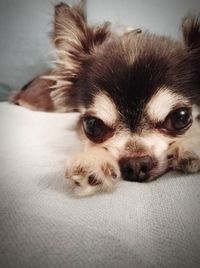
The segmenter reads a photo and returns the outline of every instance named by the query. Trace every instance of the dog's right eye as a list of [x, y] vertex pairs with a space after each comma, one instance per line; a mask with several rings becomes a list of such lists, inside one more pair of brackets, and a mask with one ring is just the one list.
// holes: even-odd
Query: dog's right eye
[[101, 119], [94, 117], [84, 117], [83, 120], [83, 128], [85, 133], [88, 138], [94, 142], [98, 143], [102, 143], [104, 141], [109, 137], [110, 137], [112, 132], [113, 132], [112, 128], [111, 128], [104, 123]]
[[173, 111], [167, 116], [165, 120], [161, 125], [160, 127], [164, 129], [170, 133], [176, 134], [180, 134], [183, 133], [191, 126], [192, 122], [192, 116], [191, 109], [189, 108], [180, 108]]

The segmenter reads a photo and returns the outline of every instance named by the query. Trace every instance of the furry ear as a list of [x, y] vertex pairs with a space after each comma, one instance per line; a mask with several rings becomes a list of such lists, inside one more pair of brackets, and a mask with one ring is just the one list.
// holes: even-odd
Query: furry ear
[[182, 28], [183, 36], [185, 44], [188, 49], [188, 50], [199, 49], [200, 49], [200, 17], [198, 16], [188, 16], [184, 18], [182, 24]]
[[[52, 36], [54, 44], [56, 48], [57, 55], [56, 66], [54, 70], [54, 75], [46, 77], [49, 79], [55, 80], [56, 84], [53, 86], [54, 90], [51, 94], [52, 99], [55, 107], [59, 110], [68, 110], [67, 106], [72, 103], [72, 98], [74, 99], [76, 94], [74, 90], [73, 86], [77, 79], [83, 64], [89, 55], [91, 55], [95, 48], [103, 43], [110, 35], [109, 23], [105, 23], [97, 27], [89, 27], [87, 24], [86, 17], [84, 13], [83, 8], [79, 5], [71, 7], [64, 3], [61, 3], [55, 6], [55, 14], [54, 31]], [[75, 104], [75, 99], [73, 101]]]
[[47, 74], [35, 79], [29, 83], [16, 95], [12, 97], [12, 101], [17, 104], [37, 110], [49, 111], [66, 112], [78, 110], [80, 105], [77, 99], [77, 93], [74, 87], [74, 85], [78, 78], [83, 64], [89, 55], [91, 55], [95, 48], [102, 44], [111, 34], [109, 26], [109, 23], [105, 23], [97, 27], [89, 27], [87, 24], [86, 17], [84, 13], [83, 8], [79, 5], [71, 7], [64, 3], [61, 3], [55, 6], [55, 13], [54, 30], [52, 34], [52, 38], [57, 52], [56, 66]]
[[[186, 49], [187, 52], [186, 52], [181, 68], [186, 65], [187, 74], [185, 75], [182, 74], [182, 80], [188, 81], [188, 92], [190, 92], [190, 98], [194, 100], [192, 101], [198, 105], [200, 105], [200, 51], [200, 16], [188, 16], [183, 19], [182, 28], [183, 36]], [[192, 87], [190, 91], [189, 90], [189, 86], [192, 85]]]
[[77, 55], [90, 53], [94, 48], [94, 46], [101, 44], [107, 38], [110, 33], [109, 28], [108, 30], [110, 24], [107, 22], [102, 25], [98, 27], [89, 27], [87, 24], [86, 16], [83, 10], [83, 8], [80, 4], [76, 6], [70, 7], [65, 3], [61, 3], [55, 6], [55, 15], [54, 28], [53, 39], [54, 43], [58, 50], [63, 50], [68, 52], [72, 57]]
[[86, 21], [86, 17], [80, 5], [79, 6], [71, 7], [63, 3], [61, 3], [55, 6], [55, 12], [54, 31], [52, 36], [56, 49], [57, 47], [58, 64], [65, 65], [62, 67], [75, 71], [79, 66], [82, 59], [83, 61], [84, 54], [88, 52], [89, 46], [88, 41], [89, 33]]

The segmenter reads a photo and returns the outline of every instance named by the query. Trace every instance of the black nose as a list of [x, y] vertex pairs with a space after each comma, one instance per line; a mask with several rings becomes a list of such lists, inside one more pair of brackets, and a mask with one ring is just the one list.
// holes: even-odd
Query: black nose
[[132, 157], [124, 158], [120, 159], [119, 163], [123, 179], [128, 181], [132, 181], [143, 182], [147, 180], [150, 176], [150, 172], [154, 166], [154, 164], [153, 159], [149, 156], [144, 156], [140, 157]]

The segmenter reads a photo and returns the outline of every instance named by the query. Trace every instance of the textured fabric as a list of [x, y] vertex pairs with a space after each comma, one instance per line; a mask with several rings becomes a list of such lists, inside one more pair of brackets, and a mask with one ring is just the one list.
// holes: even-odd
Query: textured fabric
[[200, 175], [198, 174], [192, 176], [175, 173], [171, 173], [154, 182], [144, 184], [124, 182], [120, 182], [119, 186], [115, 192], [82, 199], [72, 198], [68, 192], [67, 186], [64, 175], [66, 157], [70, 155], [72, 151], [79, 147], [79, 143], [73, 130], [76, 114], [54, 114], [28, 111], [24, 108], [1, 102], [0, 107], [0, 261], [0, 267], [27, 267], [61, 267], [65, 268], [92, 267], [181, 267], [200, 267]]

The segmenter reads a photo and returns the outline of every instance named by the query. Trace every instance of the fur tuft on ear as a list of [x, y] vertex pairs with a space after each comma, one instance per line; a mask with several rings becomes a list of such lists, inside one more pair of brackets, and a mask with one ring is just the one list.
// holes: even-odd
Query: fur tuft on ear
[[52, 75], [45, 78], [53, 80], [57, 83], [51, 88], [55, 89], [51, 93], [51, 97], [56, 108], [56, 109], [65, 111], [66, 106], [66, 112], [68, 103], [75, 102], [75, 100], [72, 101], [71, 98], [75, 99], [76, 94], [73, 90], [73, 86], [81, 70], [83, 63], [96, 47], [102, 44], [110, 35], [110, 25], [108, 22], [96, 27], [89, 27], [87, 24], [86, 16], [81, 5], [71, 7], [64, 3], [61, 3], [55, 6], [55, 14], [54, 31], [52, 35], [53, 41], [56, 48], [57, 57], [56, 66]]
[[185, 44], [189, 50], [195, 49], [196, 48], [200, 48], [200, 16], [188, 16], [184, 18], [182, 24], [182, 28], [183, 36]]
[[110, 33], [108, 29], [110, 24], [107, 22], [99, 27], [89, 27], [87, 24], [87, 20], [81, 4], [71, 7], [64, 3], [61, 3], [55, 6], [55, 17], [53, 39], [55, 46], [59, 49], [65, 49], [70, 50], [71, 53], [77, 51], [84, 53], [89, 53], [93, 49], [95, 45], [101, 44]]
[[[181, 79], [188, 82], [188, 93], [189, 91], [189, 87], [191, 87], [190, 93], [190, 98], [193, 99], [193, 103], [200, 105], [200, 96], [199, 92], [200, 88], [200, 16], [191, 16], [191, 15], [184, 18], [182, 24], [182, 29], [186, 53], [181, 62], [181, 68], [183, 71], [185, 67], [186, 72], [184, 75], [182, 71], [181, 73]], [[191, 86], [192, 83], [192, 88]]]
[[89, 46], [87, 40], [89, 34], [86, 21], [86, 17], [80, 5], [73, 7], [71, 7], [63, 3], [61, 3], [55, 6], [55, 19], [54, 24], [53, 41], [57, 49], [58, 57], [63, 60], [67, 57], [72, 65], [75, 69], [74, 63], [78, 56], [82, 56], [88, 52]]
[[74, 86], [78, 78], [83, 64], [87, 57], [111, 35], [110, 26], [108, 22], [96, 27], [89, 27], [83, 9], [81, 5], [71, 7], [64, 3], [59, 3], [55, 8], [54, 29], [51, 36], [56, 49], [57, 58], [55, 67], [46, 74], [36, 78], [25, 86], [20, 92], [13, 96], [11, 101], [17, 104], [28, 107], [32, 109], [47, 111], [65, 112], [74, 111], [74, 110], [79, 111], [80, 105], [77, 99], [77, 93]]

